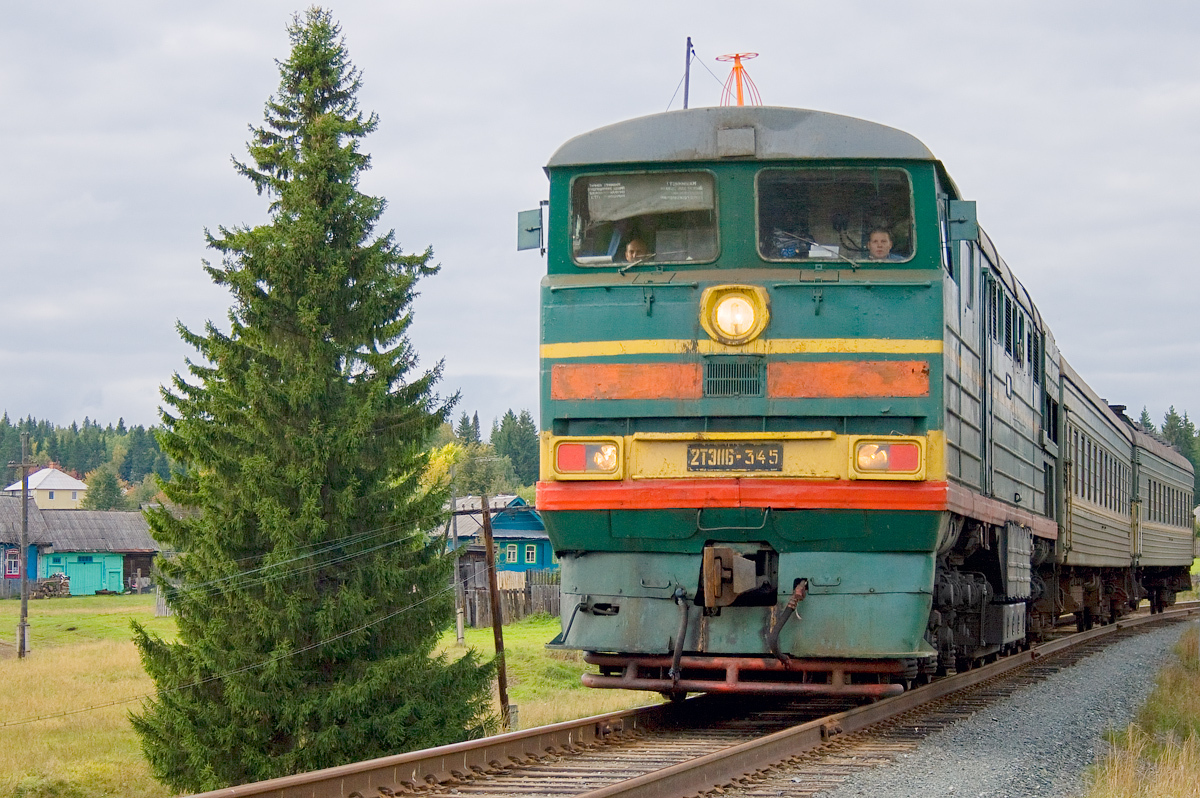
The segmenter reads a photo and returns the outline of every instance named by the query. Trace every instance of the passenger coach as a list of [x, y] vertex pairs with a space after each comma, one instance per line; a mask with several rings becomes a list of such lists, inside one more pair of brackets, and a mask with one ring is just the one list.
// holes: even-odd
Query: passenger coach
[[691, 691], [889, 694], [911, 680], [1022, 646], [1043, 625], [1070, 611], [1084, 624], [1125, 613], [1149, 590], [1160, 607], [1184, 586], [1192, 556], [1190, 474], [1188, 462], [1097, 398], [1061, 357], [1035, 305], [976, 224], [974, 202], [963, 202], [941, 163], [914, 136], [867, 121], [793, 108], [743, 107], [681, 110], [618, 123], [571, 139], [551, 157], [547, 274], [542, 284], [541, 371], [542, 470], [537, 503], [563, 568], [563, 632], [553, 645], [585, 650], [600, 672], [584, 677], [591, 686], [657, 690], [674, 696]]

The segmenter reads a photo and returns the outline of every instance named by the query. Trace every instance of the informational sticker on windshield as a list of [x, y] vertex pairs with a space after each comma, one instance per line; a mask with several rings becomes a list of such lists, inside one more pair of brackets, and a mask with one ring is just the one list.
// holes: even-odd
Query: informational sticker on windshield
[[687, 471], [782, 471], [783, 461], [782, 444], [742, 443], [704, 443], [702, 444], [689, 444], [687, 448]]

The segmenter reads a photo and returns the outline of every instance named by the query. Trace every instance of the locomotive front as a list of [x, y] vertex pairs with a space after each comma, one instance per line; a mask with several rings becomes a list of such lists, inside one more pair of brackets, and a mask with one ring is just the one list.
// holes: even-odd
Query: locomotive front
[[886, 695], [935, 663], [937, 653], [926, 640], [937, 551], [949, 533], [942, 404], [943, 268], [949, 226], [937, 163], [924, 145], [904, 132], [860, 120], [803, 110], [758, 107], [697, 109], [652, 115], [594, 131], [567, 142], [551, 159], [548, 270], [541, 289], [541, 477], [536, 501], [562, 566], [563, 632], [551, 645], [584, 650], [599, 672], [584, 676], [586, 685], [660, 691]]

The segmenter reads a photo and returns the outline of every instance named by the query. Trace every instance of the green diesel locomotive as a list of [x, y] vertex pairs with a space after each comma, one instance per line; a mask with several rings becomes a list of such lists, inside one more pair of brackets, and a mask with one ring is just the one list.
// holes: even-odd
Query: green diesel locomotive
[[680, 110], [621, 122], [571, 139], [549, 159], [548, 270], [541, 287], [541, 474], [536, 501], [562, 566], [563, 632], [551, 645], [583, 650], [598, 670], [583, 677], [589, 686], [651, 690], [674, 696], [690, 692], [888, 695], [911, 682], [1022, 647], [1062, 615], [1074, 613], [1080, 625], [1110, 621], [1149, 596], [1157, 609], [1185, 588], [1194, 545], [1191, 529], [1192, 469], [1185, 459], [1097, 397], [1062, 358], [1034, 303], [977, 224], [974, 203], [963, 201], [941, 162], [916, 138], [893, 128], [839, 115], [773, 106]]

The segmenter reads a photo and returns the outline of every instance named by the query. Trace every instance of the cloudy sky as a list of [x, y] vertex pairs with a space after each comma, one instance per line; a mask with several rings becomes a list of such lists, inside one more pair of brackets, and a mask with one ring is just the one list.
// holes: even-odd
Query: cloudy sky
[[[408, 252], [432, 245], [443, 272], [424, 283], [412, 335], [426, 365], [445, 360], [444, 393], [462, 390], [462, 410], [478, 410], [485, 425], [509, 407], [537, 410], [537, 285], [544, 264], [535, 252], [515, 252], [515, 214], [547, 196], [542, 164], [566, 138], [605, 124], [667, 109], [682, 75], [685, 37], [691, 36], [701, 62], [693, 66], [692, 105], [716, 105], [725, 70], [714, 56], [740, 50], [762, 54], [747, 65], [767, 104], [812, 108], [866, 118], [912, 132], [943, 160], [1009, 263], [1030, 290], [1069, 359], [1103, 397], [1161, 417], [1169, 404], [1200, 415], [1200, 350], [1193, 320], [1199, 277], [1200, 6], [1189, 2], [868, 0], [766, 2], [501, 0], [341, 0], [327, 6], [341, 23], [352, 59], [364, 74], [363, 107], [380, 115], [380, 130], [365, 143], [375, 162], [362, 187], [389, 200], [385, 222]], [[0, 408], [13, 416], [155, 424], [159, 388], [190, 354], [173, 327], [224, 319], [229, 301], [201, 270], [204, 228], [265, 221], [265, 203], [231, 167], [279, 80], [274, 59], [287, 57], [286, 26], [298, 2], [119, 0], [6, 3], [0, 37]]]

